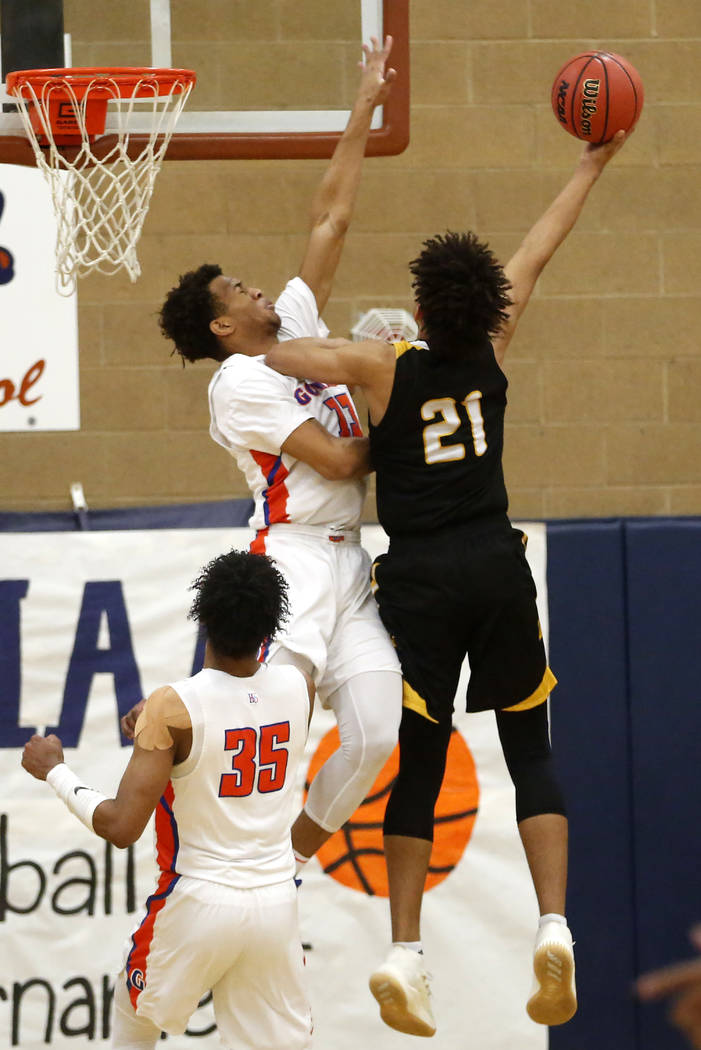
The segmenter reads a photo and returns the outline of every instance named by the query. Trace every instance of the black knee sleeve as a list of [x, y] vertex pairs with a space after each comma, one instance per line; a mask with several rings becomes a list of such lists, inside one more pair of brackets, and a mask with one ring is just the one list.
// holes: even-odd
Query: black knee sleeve
[[411, 710], [404, 707], [399, 732], [400, 760], [398, 775], [392, 789], [385, 813], [383, 831], [385, 835], [398, 835], [421, 838], [433, 842], [434, 810], [444, 776], [448, 746], [452, 727], [450, 723], [437, 725]]
[[546, 702], [529, 710], [518, 712], [496, 711], [497, 726], [506, 764], [515, 788], [516, 798], [516, 817], [518, 823], [530, 817], [546, 813], [566, 815], [563, 795], [553, 767], [549, 737]]

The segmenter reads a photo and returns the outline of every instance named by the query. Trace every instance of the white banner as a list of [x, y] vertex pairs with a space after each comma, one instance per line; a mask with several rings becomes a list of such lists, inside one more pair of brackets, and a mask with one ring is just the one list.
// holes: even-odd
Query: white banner
[[77, 296], [60, 296], [56, 290], [55, 264], [56, 220], [53, 212], [49, 188], [39, 170], [22, 166], [0, 164], [0, 431], [79, 430], [79, 405]]
[[[130, 753], [119, 738], [118, 713], [160, 684], [189, 675], [196, 661], [196, 628], [186, 617], [191, 598], [187, 588], [205, 561], [231, 547], [246, 549], [251, 533], [246, 529], [187, 529], [110, 532], [3, 534], [0, 545], [0, 687], [2, 694], [0, 769], [4, 791], [0, 824], [0, 1046], [78, 1048], [109, 1045], [109, 999], [126, 937], [139, 920], [155, 876], [149, 831], [132, 850], [119, 851], [87, 832], [43, 784], [32, 779], [20, 768], [21, 744], [37, 726], [55, 730], [63, 737], [68, 763], [87, 781], [112, 796]], [[545, 1050], [548, 1030], [533, 1024], [525, 1014], [537, 906], [515, 824], [513, 792], [501, 754], [492, 714], [464, 715], [464, 675], [456, 705], [455, 759], [447, 773], [440, 834], [437, 838], [423, 912], [424, 947], [433, 985], [438, 1031], [431, 1044], [438, 1050], [453, 1050], [466, 1044], [484, 1050]], [[323, 857], [308, 863], [300, 893], [300, 914], [315, 1025], [315, 1046], [323, 1050], [391, 1049], [407, 1045], [407, 1038], [383, 1026], [367, 985], [370, 972], [384, 956], [389, 942], [389, 904], [382, 894], [381, 832], [376, 809], [368, 802]], [[175, 1050], [219, 1047], [207, 1004], [191, 1020], [189, 1034], [166, 1041]], [[541, 599], [541, 620], [547, 630], [544, 525], [528, 525], [529, 555]], [[318, 706], [307, 751], [310, 765], [335, 721]], [[363, 542], [373, 556], [385, 548], [385, 535], [375, 526], [363, 529]], [[308, 765], [299, 782], [300, 803]]]

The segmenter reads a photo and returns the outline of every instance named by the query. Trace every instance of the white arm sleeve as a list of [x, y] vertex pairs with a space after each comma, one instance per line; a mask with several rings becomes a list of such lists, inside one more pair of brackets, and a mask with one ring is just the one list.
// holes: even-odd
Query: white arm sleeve
[[93, 815], [96, 808], [107, 798], [102, 793], [82, 783], [75, 773], [64, 763], [60, 763], [52, 768], [47, 775], [46, 781], [68, 808], [90, 831], [94, 831], [93, 824]]

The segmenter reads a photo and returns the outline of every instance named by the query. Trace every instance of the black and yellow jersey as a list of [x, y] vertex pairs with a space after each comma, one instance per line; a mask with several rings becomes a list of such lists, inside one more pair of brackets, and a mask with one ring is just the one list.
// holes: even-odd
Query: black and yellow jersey
[[446, 363], [435, 358], [424, 341], [394, 343], [397, 356], [394, 382], [387, 410], [379, 425], [369, 427], [372, 463], [376, 473], [378, 519], [390, 537], [428, 532], [507, 512], [507, 498], [502, 469], [503, 435], [507, 379], [496, 361], [490, 340], [472, 349], [468, 358]]

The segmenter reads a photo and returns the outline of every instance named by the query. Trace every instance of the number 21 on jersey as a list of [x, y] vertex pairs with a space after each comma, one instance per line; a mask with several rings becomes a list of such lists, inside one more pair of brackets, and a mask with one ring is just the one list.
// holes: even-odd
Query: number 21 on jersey
[[220, 780], [219, 797], [246, 797], [256, 789], [263, 794], [280, 790], [285, 781], [289, 751], [283, 745], [290, 740], [290, 722], [281, 722], [256, 728], [248, 727], [225, 730], [225, 751], [233, 751], [232, 761], [232, 772], [222, 774]]
[[[423, 428], [423, 436], [426, 464], [431, 464], [462, 460], [467, 455], [464, 443], [443, 444], [443, 439], [449, 437], [457, 431], [462, 424], [455, 399], [451, 397], [444, 397], [427, 400], [421, 407], [421, 418], [433, 421]], [[476, 456], [482, 456], [487, 449], [484, 421], [481, 409], [482, 391], [474, 390], [462, 401], [470, 423], [473, 447]], [[436, 420], [436, 416], [442, 417]]]

